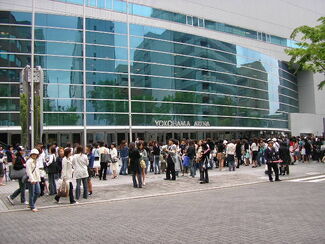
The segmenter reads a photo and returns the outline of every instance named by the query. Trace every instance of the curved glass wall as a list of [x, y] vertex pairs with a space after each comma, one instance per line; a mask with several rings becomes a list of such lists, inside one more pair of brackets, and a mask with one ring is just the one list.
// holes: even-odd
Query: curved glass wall
[[[140, 25], [130, 24], [130, 46], [128, 46], [127, 23], [86, 18], [84, 27], [82, 17], [64, 16], [36, 13], [35, 18], [35, 51], [34, 55], [35, 65], [40, 65], [44, 71], [44, 124], [48, 126], [83, 126], [85, 118], [86, 125], [97, 126], [123, 126], [128, 125], [130, 111], [132, 116], [132, 126], [155, 126], [155, 120], [209, 121], [211, 126], [251, 127], [288, 129], [288, 113], [298, 112], [298, 97], [296, 79], [290, 72], [286, 64], [266, 55], [233, 44], [180, 32]], [[19, 125], [19, 92], [20, 70], [31, 62], [31, 13], [0, 12], [0, 114], [3, 118], [1, 126]], [[130, 59], [131, 107], [129, 112], [128, 73], [128, 58]], [[114, 4], [120, 1], [110, 1]]]

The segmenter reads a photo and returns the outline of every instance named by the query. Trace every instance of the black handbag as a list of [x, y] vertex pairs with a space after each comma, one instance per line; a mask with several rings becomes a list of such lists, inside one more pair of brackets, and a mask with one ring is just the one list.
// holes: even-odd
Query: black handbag
[[13, 165], [10, 165], [9, 168], [9, 175], [10, 179], [22, 179], [26, 174], [26, 170], [27, 169], [23, 168], [19, 170], [15, 170], [13, 167]]

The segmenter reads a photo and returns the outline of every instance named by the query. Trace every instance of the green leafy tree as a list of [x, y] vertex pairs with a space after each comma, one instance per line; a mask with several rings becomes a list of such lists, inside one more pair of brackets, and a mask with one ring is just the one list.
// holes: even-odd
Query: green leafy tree
[[[314, 27], [306, 26], [301, 26], [297, 28], [292, 32], [291, 37], [294, 40], [298, 35], [302, 35], [301, 42], [297, 43], [298, 48], [291, 48], [285, 50], [287, 54], [291, 56], [290, 63], [292, 67], [295, 67], [296, 71], [303, 70], [307, 70], [311, 71], [315, 73], [321, 73], [325, 74], [325, 16], [318, 19], [321, 24]], [[325, 79], [318, 86], [319, 90], [323, 88], [325, 84]]]
[[22, 145], [26, 148], [28, 145], [29, 134], [28, 121], [28, 111], [29, 113], [28, 104], [28, 98], [26, 94], [20, 94], [20, 123], [22, 130]]

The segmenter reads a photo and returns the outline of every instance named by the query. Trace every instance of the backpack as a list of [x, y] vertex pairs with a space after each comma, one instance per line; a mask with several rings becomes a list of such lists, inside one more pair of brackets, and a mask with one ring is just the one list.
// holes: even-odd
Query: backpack
[[59, 167], [58, 163], [55, 156], [54, 158], [53, 156], [52, 162], [49, 166], [45, 167], [48, 169], [46, 169], [47, 173], [54, 174], [60, 173], [59, 172]]
[[111, 155], [107, 153], [104, 153], [100, 154], [100, 162], [105, 163], [110, 163], [112, 160]]

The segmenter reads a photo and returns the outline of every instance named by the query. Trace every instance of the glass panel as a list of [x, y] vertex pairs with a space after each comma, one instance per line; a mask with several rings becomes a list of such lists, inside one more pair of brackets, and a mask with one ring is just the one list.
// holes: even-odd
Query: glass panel
[[92, 100], [88, 100], [87, 103], [87, 112], [128, 112], [128, 102], [126, 101], [104, 101]]
[[44, 113], [44, 122], [45, 126], [57, 126], [72, 125], [79, 126], [83, 125], [83, 114], [79, 113]]
[[83, 87], [81, 86], [72, 85], [58, 84], [60, 85], [52, 84], [44, 84], [44, 97], [55, 98], [83, 98]]
[[86, 19], [86, 29], [89, 30], [99, 31], [115, 33], [127, 34], [127, 28], [126, 23], [109, 21], [96, 19]]
[[128, 56], [127, 57], [128, 53], [126, 48], [120, 48], [101, 46], [87, 45], [86, 54], [87, 57], [109, 58], [112, 59], [122, 59], [127, 60]]
[[13, 26], [1, 26], [0, 37], [3, 38], [16, 38], [27, 39], [31, 39], [31, 27]]
[[193, 17], [191, 16], [186, 16], [187, 20], [187, 24], [189, 25], [193, 25]]
[[0, 11], [0, 23], [6, 23], [24, 25], [31, 25], [32, 19], [32, 14], [30, 13], [21, 12], [5, 11]]
[[87, 84], [100, 85], [108, 85], [123, 86], [127, 86], [128, 84], [128, 78], [127, 74], [123, 74], [105, 73], [91, 72], [87, 72], [86, 75]]
[[83, 82], [83, 74], [82, 72], [72, 71], [68, 71], [48, 70], [44, 70], [44, 83], [57, 83], [76, 84], [82, 84]]
[[83, 100], [79, 100], [73, 99], [75, 100], [67, 99], [44, 99], [43, 101], [44, 111], [57, 112], [55, 111], [68, 112], [82, 112], [83, 110]]
[[82, 42], [82, 31], [68, 30], [60, 29], [56, 29], [44, 28], [36, 27], [35, 30], [35, 39], [42, 40], [50, 40], [61, 41], [78, 42]]
[[112, 72], [116, 72], [127, 73], [127, 61], [119, 61], [109, 60], [91, 59], [87, 58], [86, 62], [87, 68], [85, 68], [89, 71], [99, 71]]
[[114, 116], [111, 115], [113, 114], [87, 114], [87, 125], [100, 126], [112, 126], [116, 125], [117, 126], [128, 125], [128, 115], [122, 114], [114, 114]]
[[0, 84], [0, 97], [19, 97], [20, 95], [19, 85], [15, 84]]
[[63, 57], [47, 56], [43, 56], [35, 55], [35, 65], [39, 65], [44, 68], [47, 69], [61, 69], [82, 70], [83, 68], [83, 58]]
[[0, 40], [0, 52], [7, 52], [26, 53], [30, 53], [31, 51], [31, 43], [30, 41], [16, 40]]
[[132, 4], [131, 14], [147, 17], [150, 17], [152, 14], [153, 9], [150, 7], [134, 4]]
[[35, 25], [37, 26], [41, 26], [60, 27], [78, 29], [82, 29], [82, 18], [80, 17], [68, 16], [58, 15], [44, 14], [36, 13], [35, 18]]
[[198, 26], [198, 18], [197, 17], [193, 17], [193, 26]]
[[2, 67], [23, 67], [30, 63], [31, 58], [30, 55], [24, 55], [8, 54], [4, 54], [0, 53], [0, 63]]
[[114, 10], [120, 12], [126, 13], [126, 7], [127, 9], [126, 2], [122, 1], [114, 0], [113, 5]]
[[87, 86], [87, 98], [102, 99], [128, 99], [128, 89], [126, 88], [106, 87], [94, 86]]
[[63, 43], [45, 42], [35, 42], [35, 53], [38, 54], [47, 54], [58, 55], [77, 56], [82, 56], [82, 44], [73, 44]]
[[20, 120], [19, 113], [0, 113], [0, 126], [19, 126], [20, 124]]
[[19, 111], [20, 107], [20, 103], [19, 99], [0, 99], [0, 111]]
[[92, 44], [99, 44], [115, 46], [123, 46], [127, 47], [127, 36], [121, 35], [110, 34], [94, 32], [89, 32], [87, 31], [86, 35], [86, 39], [87, 43]]
[[0, 82], [20, 82], [20, 74], [21, 70], [7, 69], [0, 69]]

